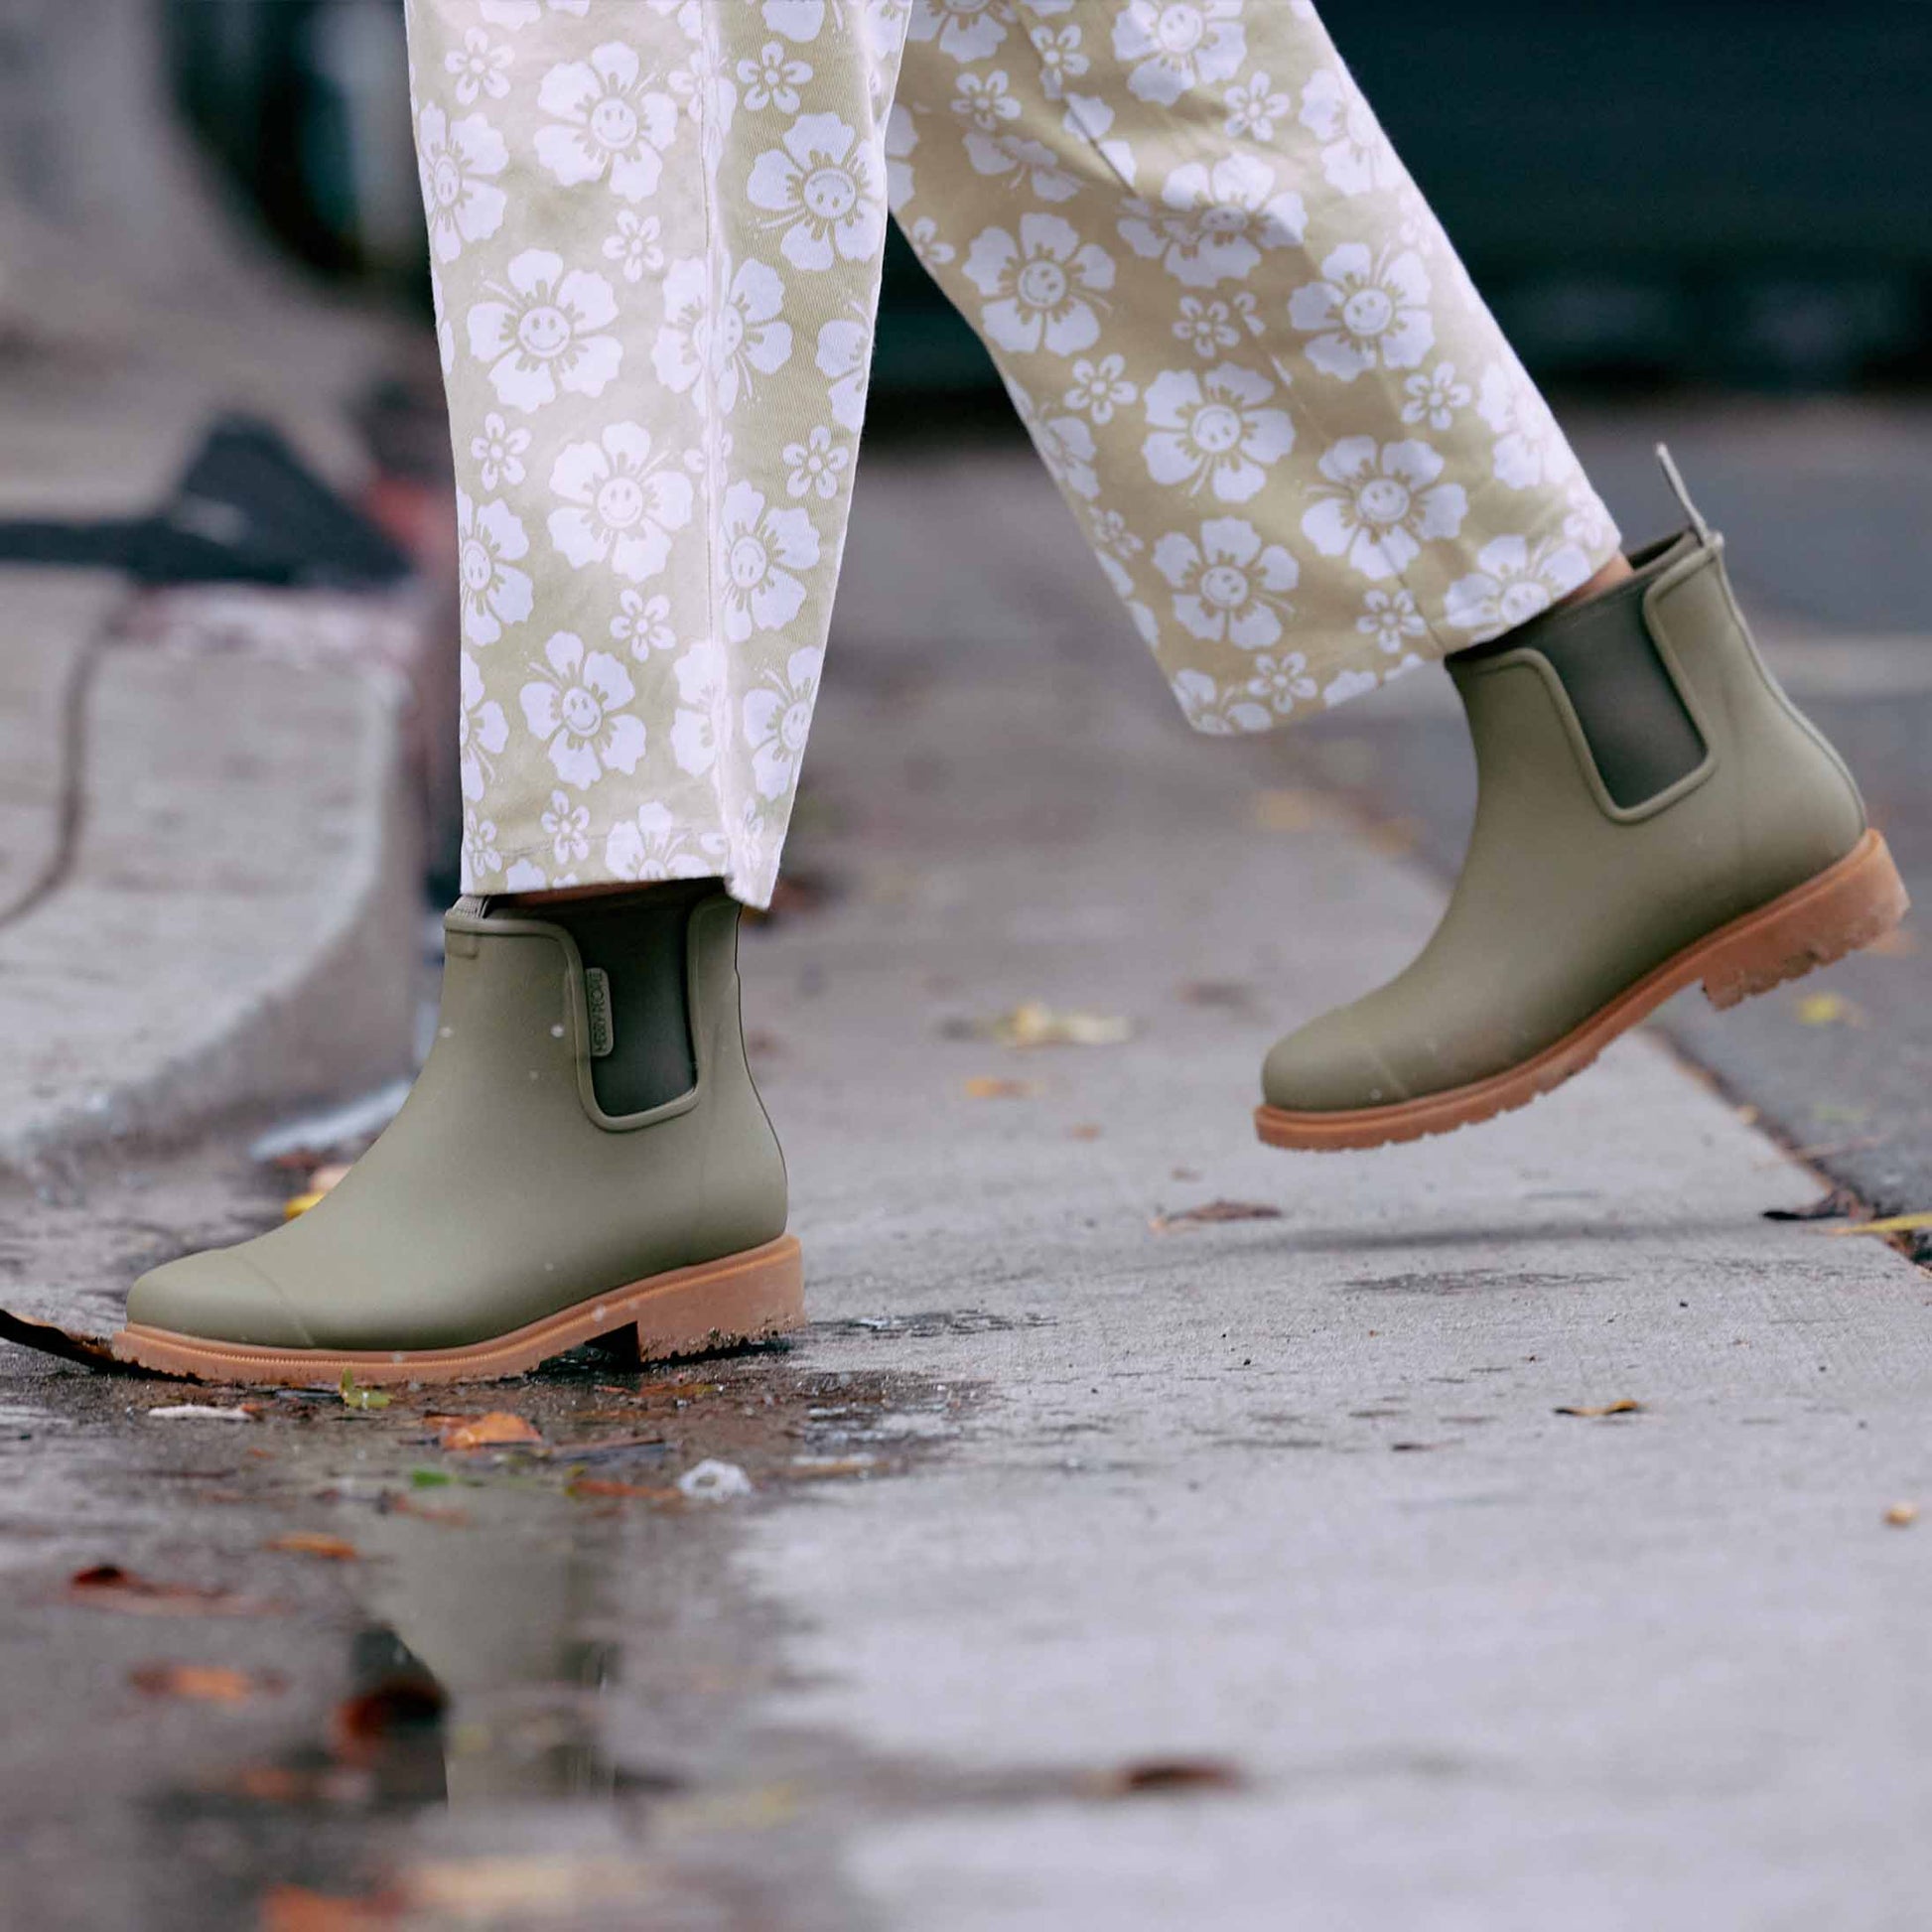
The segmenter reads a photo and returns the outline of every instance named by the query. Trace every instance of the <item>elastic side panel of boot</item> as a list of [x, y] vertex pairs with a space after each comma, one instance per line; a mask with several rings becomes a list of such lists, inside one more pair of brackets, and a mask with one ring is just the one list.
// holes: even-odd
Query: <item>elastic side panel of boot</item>
[[1585, 606], [1544, 618], [1457, 656], [1470, 662], [1524, 648], [1535, 649], [1557, 674], [1573, 706], [1605, 790], [1619, 809], [1630, 810], [1645, 804], [1697, 768], [1706, 759], [1706, 745], [1655, 645], [1644, 619], [1643, 598], [1651, 577], [1649, 571]]
[[592, 899], [557, 906], [546, 914], [572, 934], [582, 954], [587, 974], [602, 973], [608, 979], [610, 1050], [592, 1059], [593, 1089], [600, 1109], [615, 1118], [642, 1112], [689, 1093], [698, 1076], [689, 1013], [687, 942], [691, 909], [714, 889], [707, 884], [694, 884], [688, 891], [664, 886], [639, 898]]

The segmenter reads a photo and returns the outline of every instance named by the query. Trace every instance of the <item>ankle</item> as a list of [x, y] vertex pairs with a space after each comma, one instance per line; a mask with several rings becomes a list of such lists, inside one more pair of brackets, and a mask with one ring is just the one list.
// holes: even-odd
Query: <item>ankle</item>
[[1634, 575], [1633, 567], [1623, 553], [1617, 552], [1587, 582], [1557, 601], [1551, 608], [1561, 610], [1586, 603], [1627, 581]]
[[559, 906], [597, 900], [621, 899], [643, 905], [657, 900], [667, 904], [690, 900], [699, 885], [714, 890], [722, 889], [722, 879], [678, 880], [645, 883], [614, 882], [557, 888], [534, 892], [490, 896], [492, 904], [498, 908], [543, 914]]

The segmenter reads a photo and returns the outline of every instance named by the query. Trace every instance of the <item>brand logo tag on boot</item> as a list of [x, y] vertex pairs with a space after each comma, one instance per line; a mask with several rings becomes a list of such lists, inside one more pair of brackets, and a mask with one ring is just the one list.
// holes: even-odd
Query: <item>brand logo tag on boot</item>
[[585, 969], [590, 1054], [596, 1058], [609, 1057], [615, 1051], [615, 1034], [612, 1010], [609, 975], [604, 969], [590, 967]]

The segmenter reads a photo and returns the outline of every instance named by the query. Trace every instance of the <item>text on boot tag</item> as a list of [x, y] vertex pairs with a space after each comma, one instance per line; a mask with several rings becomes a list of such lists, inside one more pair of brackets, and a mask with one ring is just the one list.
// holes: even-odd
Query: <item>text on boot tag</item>
[[603, 968], [587, 967], [584, 974], [587, 998], [589, 1048], [592, 1057], [608, 1057], [615, 1050], [615, 1032], [612, 1011], [609, 975]]

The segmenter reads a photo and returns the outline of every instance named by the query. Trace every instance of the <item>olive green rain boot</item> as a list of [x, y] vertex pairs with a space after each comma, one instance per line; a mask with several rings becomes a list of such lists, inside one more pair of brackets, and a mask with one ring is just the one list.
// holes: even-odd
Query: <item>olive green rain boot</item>
[[1584, 604], [1560, 609], [1447, 661], [1472, 734], [1480, 790], [1469, 850], [1445, 915], [1419, 958], [1391, 983], [1284, 1037], [1267, 1056], [1257, 1131], [1272, 1146], [1313, 1150], [1369, 1148], [1450, 1130], [1523, 1105], [1585, 1068], [1606, 1044], [1674, 993], [1700, 980], [1713, 1004], [1725, 1008], [1881, 938], [1906, 911], [1905, 889], [1845, 765], [1763, 666], [1728, 586], [1720, 539], [1697, 513], [1662, 451], [1693, 527], [1634, 556], [1635, 578]]
[[784, 1162], [747, 1065], [740, 1016], [737, 903], [710, 884], [567, 903], [536, 917], [465, 899], [446, 918], [447, 958], [438, 1040], [401, 1114], [338, 1187], [302, 1217], [251, 1242], [170, 1263], [136, 1283], [115, 1353], [153, 1369], [221, 1380], [310, 1383], [352, 1374], [363, 1383], [483, 1380], [519, 1373], [588, 1339], [633, 1327], [645, 1358], [692, 1352], [782, 1332], [803, 1314], [799, 1247], [787, 1234]]

